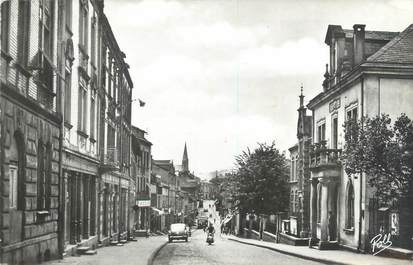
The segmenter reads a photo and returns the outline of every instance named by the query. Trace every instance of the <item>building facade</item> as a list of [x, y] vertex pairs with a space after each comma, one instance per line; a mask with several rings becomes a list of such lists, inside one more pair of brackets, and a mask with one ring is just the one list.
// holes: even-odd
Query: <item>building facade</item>
[[312, 119], [311, 115], [307, 115], [307, 110], [304, 104], [304, 96], [301, 88], [300, 103], [298, 110], [297, 135], [297, 143], [289, 149], [290, 155], [290, 193], [289, 216], [289, 234], [296, 237], [304, 238], [308, 237], [308, 233], [310, 228], [310, 207], [309, 203], [310, 199], [310, 187], [309, 183], [310, 179], [309, 160], [309, 150], [311, 143], [311, 135]]
[[[411, 48], [413, 37], [413, 24], [401, 32], [365, 31], [365, 25], [355, 24], [352, 30], [347, 30], [337, 25], [330, 25], [327, 30], [325, 42], [330, 48], [330, 65], [326, 70], [323, 91], [309, 102], [308, 107], [312, 112], [313, 116], [312, 141], [313, 145], [310, 154], [311, 186], [311, 210], [310, 217], [312, 242], [317, 244], [320, 249], [340, 246], [359, 251], [370, 251], [370, 239], [376, 234], [380, 233], [378, 220], [376, 218], [378, 210], [373, 203], [373, 190], [368, 184], [366, 174], [348, 176], [345, 172], [343, 165], [344, 161], [339, 160], [344, 143], [344, 130], [343, 125], [346, 120], [373, 117], [382, 113], [389, 114], [392, 119], [405, 112], [408, 117], [413, 117], [413, 110], [411, 103], [413, 96], [413, 52]], [[411, 238], [412, 233], [411, 228], [392, 238], [393, 243], [397, 246], [406, 247], [404, 237]]]
[[97, 202], [99, 188], [100, 144], [99, 110], [101, 101], [98, 62], [100, 41], [101, 37], [98, 29], [102, 27], [101, 18], [103, 9], [99, 1], [66, 1], [64, 34], [68, 40], [65, 56], [64, 73], [65, 78], [64, 97], [64, 116], [63, 166], [65, 230], [64, 237], [65, 249], [66, 253], [74, 253], [78, 244], [96, 245], [98, 240], [97, 233], [97, 223], [98, 219]]
[[132, 178], [136, 180], [136, 195], [137, 193], [135, 212], [135, 229], [142, 230], [148, 230], [151, 222], [150, 218], [151, 216], [151, 174], [152, 166], [151, 149], [152, 143], [145, 138], [146, 132], [134, 126], [132, 128], [132, 159], [133, 163], [132, 172]]
[[177, 198], [176, 194], [177, 188], [177, 177], [175, 174], [175, 168], [172, 160], [153, 160], [153, 167], [152, 167], [154, 174], [159, 175], [161, 180], [162, 186], [162, 196], [160, 201], [160, 205], [162, 209], [165, 214], [163, 228], [169, 229], [170, 224], [174, 223], [178, 220], [177, 205]]
[[101, 31], [100, 59], [99, 63], [101, 75], [100, 79], [103, 98], [100, 107], [100, 133], [101, 143], [100, 147], [101, 161], [99, 169], [99, 173], [101, 178], [99, 190], [100, 213], [99, 234], [99, 241], [103, 244], [110, 242], [114, 244], [126, 239], [131, 233], [134, 224], [130, 222], [130, 217], [133, 205], [135, 205], [134, 194], [136, 190], [130, 173], [131, 167], [131, 135], [132, 131], [131, 122], [131, 114], [132, 94], [133, 84], [129, 72], [129, 66], [125, 61], [126, 56], [119, 47], [108, 20], [103, 13], [101, 19], [102, 26]]
[[0, 104], [0, 212], [0, 263], [20, 263], [24, 261], [36, 263], [58, 257], [61, 247], [60, 240], [63, 216], [59, 210], [59, 203], [61, 192], [61, 182], [59, 176], [61, 172], [61, 148], [62, 100], [61, 93], [64, 87], [63, 56], [67, 44], [64, 34], [64, 17], [59, 15], [66, 9], [63, 1], [11, 1], [1, 1], [1, 20]]

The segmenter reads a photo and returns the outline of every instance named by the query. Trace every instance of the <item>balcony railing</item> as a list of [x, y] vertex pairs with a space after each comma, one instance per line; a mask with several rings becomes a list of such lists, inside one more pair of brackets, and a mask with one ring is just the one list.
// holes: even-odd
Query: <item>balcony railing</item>
[[341, 166], [340, 159], [342, 150], [340, 149], [328, 149], [326, 146], [326, 142], [324, 141], [320, 143], [316, 143], [310, 147], [310, 167], [311, 169], [315, 169], [324, 167], [335, 168]]
[[114, 171], [119, 170], [119, 164], [118, 151], [116, 147], [108, 147], [104, 156], [103, 162], [101, 166], [101, 170], [104, 172], [110, 171]]

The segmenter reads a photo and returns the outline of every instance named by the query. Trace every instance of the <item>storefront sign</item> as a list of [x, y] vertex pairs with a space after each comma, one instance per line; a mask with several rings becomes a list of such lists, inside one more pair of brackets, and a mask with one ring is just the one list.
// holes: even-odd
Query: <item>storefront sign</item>
[[137, 206], [140, 208], [144, 208], [152, 206], [151, 205], [151, 201], [149, 200], [138, 200], [137, 202]]

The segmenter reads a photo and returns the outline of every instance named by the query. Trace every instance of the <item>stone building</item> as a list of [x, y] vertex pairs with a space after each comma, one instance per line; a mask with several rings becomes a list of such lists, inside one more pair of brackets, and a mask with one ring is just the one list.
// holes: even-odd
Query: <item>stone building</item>
[[60, 178], [61, 144], [59, 140], [60, 128], [62, 122], [61, 101], [62, 100], [64, 53], [67, 43], [63, 35], [64, 17], [58, 15], [64, 12], [64, 1], [52, 1], [40, 0], [28, 1], [10, 0], [1, 2], [1, 20], [0, 105], [0, 245], [0, 263], [4, 264], [25, 262], [34, 263], [57, 257], [62, 247], [60, 243], [58, 231], [62, 228], [63, 215], [59, 213]]
[[[388, 114], [393, 119], [403, 113], [413, 118], [413, 109], [411, 105], [413, 98], [413, 52], [412, 48], [413, 38], [413, 24], [401, 32], [365, 31], [365, 25], [355, 24], [352, 30], [343, 29], [340, 25], [328, 25], [325, 43], [329, 46], [330, 64], [326, 70], [323, 91], [311, 100], [307, 106], [313, 113], [312, 149], [310, 153], [311, 189], [310, 219], [312, 243], [316, 243], [320, 249], [333, 248], [339, 246], [354, 250], [370, 252], [370, 240], [375, 234], [380, 233], [376, 216], [378, 210], [372, 202], [373, 191], [366, 181], [368, 177], [364, 174], [356, 176], [346, 174], [339, 158], [344, 144], [344, 130], [342, 125], [346, 120], [373, 117], [382, 113]], [[406, 230], [392, 238], [393, 246], [411, 247], [412, 230], [411, 225], [405, 225]], [[403, 222], [401, 217], [400, 228]]]
[[[290, 153], [290, 193], [289, 216], [289, 234], [294, 237], [307, 238], [310, 226], [309, 222], [310, 208], [309, 204], [310, 190], [309, 179], [310, 181], [309, 160], [309, 149], [311, 142], [312, 120], [311, 115], [307, 115], [307, 110], [304, 104], [304, 96], [301, 88], [300, 103], [298, 110], [297, 135], [297, 143], [289, 149]], [[299, 242], [293, 239], [291, 243], [296, 244]]]

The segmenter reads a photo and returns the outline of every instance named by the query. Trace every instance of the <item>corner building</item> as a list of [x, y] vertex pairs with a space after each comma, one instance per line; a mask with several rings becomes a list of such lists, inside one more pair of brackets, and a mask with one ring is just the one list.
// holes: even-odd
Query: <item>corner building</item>
[[383, 113], [390, 115], [393, 121], [402, 113], [413, 118], [413, 109], [411, 105], [413, 98], [413, 52], [412, 48], [413, 38], [413, 25], [408, 26], [403, 32], [365, 31], [365, 25], [355, 24], [352, 30], [344, 29], [338, 25], [328, 25], [325, 43], [329, 46], [330, 64], [324, 75], [323, 91], [311, 100], [307, 106], [312, 112], [313, 119], [312, 144], [310, 151], [311, 189], [310, 204], [311, 243], [321, 249], [328, 249], [341, 247], [356, 251], [371, 252], [370, 240], [379, 233], [382, 224], [385, 231], [390, 231], [386, 228], [391, 212], [400, 213], [400, 234], [392, 236], [393, 247], [411, 248], [411, 215], [406, 214], [412, 209], [391, 209], [391, 207], [380, 207], [368, 182], [368, 178], [365, 174], [348, 176], [344, 170], [343, 161], [339, 160], [344, 143], [344, 129], [342, 125], [347, 120], [378, 116]]

